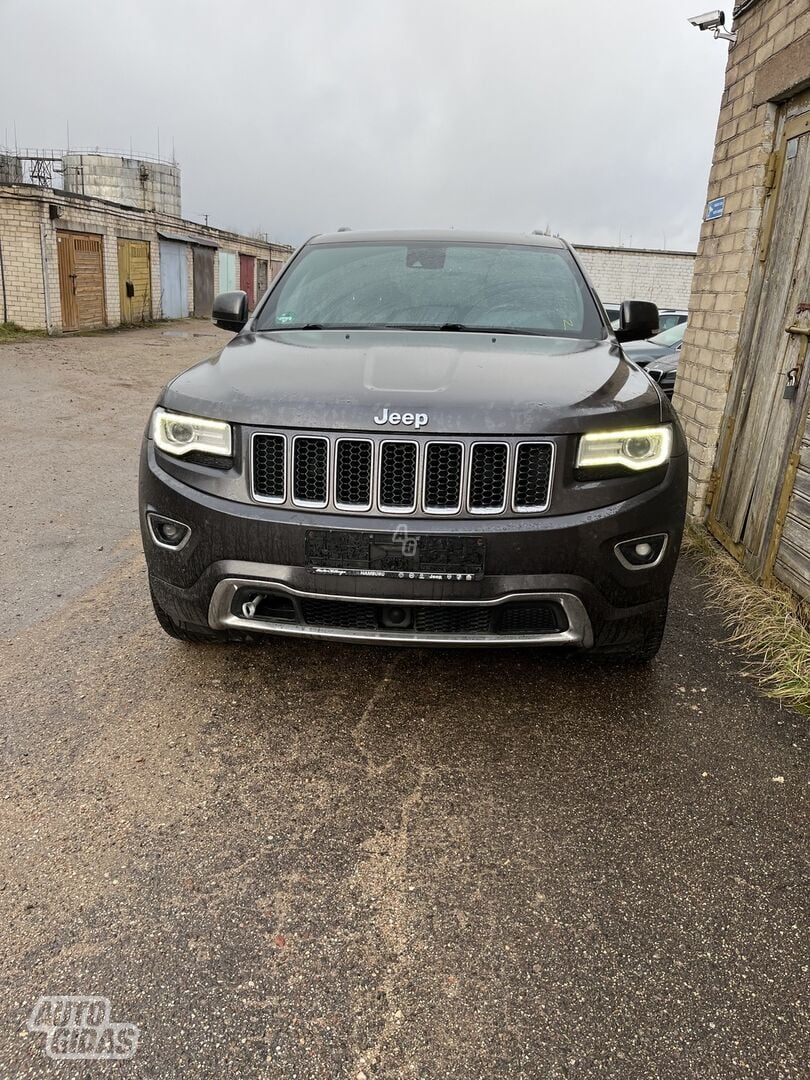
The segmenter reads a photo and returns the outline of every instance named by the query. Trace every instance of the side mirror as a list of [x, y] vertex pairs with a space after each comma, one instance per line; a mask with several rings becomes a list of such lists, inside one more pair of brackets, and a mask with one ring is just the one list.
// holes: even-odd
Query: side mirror
[[248, 319], [248, 307], [247, 294], [243, 291], [234, 291], [218, 294], [214, 300], [212, 318], [215, 325], [223, 329], [238, 333], [245, 325]]
[[659, 312], [656, 304], [647, 301], [629, 300], [621, 303], [619, 328], [616, 332], [617, 341], [625, 342], [649, 339], [659, 332]]

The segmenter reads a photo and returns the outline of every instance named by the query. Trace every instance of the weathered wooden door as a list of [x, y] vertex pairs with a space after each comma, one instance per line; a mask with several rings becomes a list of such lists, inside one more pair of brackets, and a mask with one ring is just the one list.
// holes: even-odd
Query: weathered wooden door
[[257, 259], [256, 264], [256, 295], [258, 300], [262, 297], [267, 288], [268, 280], [268, 261], [264, 259]]
[[121, 324], [133, 324], [146, 322], [151, 319], [150, 247], [148, 242], [118, 238], [118, 265]]
[[729, 396], [716, 477], [716, 492], [710, 513], [709, 526], [755, 577], [769, 574], [781, 525], [779, 509], [789, 477], [791, 455], [806, 414], [810, 365], [801, 363], [807, 352], [807, 338], [801, 333], [800, 308], [810, 300], [810, 111], [785, 122], [777, 162], [776, 184], [760, 240], [760, 259], [754, 272], [741, 331], [740, 348]]
[[195, 245], [192, 249], [193, 261], [193, 301], [195, 317], [204, 318], [210, 318], [213, 310], [214, 288], [214, 249]]
[[189, 313], [188, 300], [187, 245], [176, 241], [160, 240], [160, 251], [161, 311], [163, 318], [172, 319], [186, 318]]
[[219, 251], [219, 293], [234, 291], [237, 289], [236, 268], [236, 256], [234, 253]]
[[240, 253], [239, 259], [240, 265], [240, 289], [246, 292], [248, 301], [248, 310], [252, 311], [255, 306], [255, 258], [251, 256]]
[[66, 331], [97, 328], [105, 325], [104, 283], [103, 266], [102, 237], [97, 235], [73, 233], [59, 230], [57, 234], [58, 262], [62, 319], [62, 329]]

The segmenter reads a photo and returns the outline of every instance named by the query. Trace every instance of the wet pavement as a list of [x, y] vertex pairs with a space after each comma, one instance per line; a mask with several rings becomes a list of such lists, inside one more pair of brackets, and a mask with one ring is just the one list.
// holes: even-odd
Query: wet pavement
[[[704, 582], [689, 561], [679, 567], [665, 649], [648, 671], [628, 671], [532, 651], [403, 651], [279, 640], [255, 647], [187, 646], [165, 637], [152, 616], [136, 534], [135, 475], [140, 433], [161, 383], [220, 340], [165, 337], [159, 329], [0, 347], [4, 395], [6, 535], [0, 577], [4, 597], [0, 657], [4, 752], [0, 806], [0, 1077], [21, 1077], [466, 1078], [774, 1078], [803, 1076], [808, 1054], [806, 999], [806, 721], [758, 695], [704, 598]], [[97, 994], [110, 999], [113, 1019], [138, 1025], [141, 1040], [130, 1062], [55, 1062], [45, 1055], [45, 1034], [27, 1032], [26, 1020], [39, 995]], [[173, 332], [208, 332], [206, 324], [188, 323]]]

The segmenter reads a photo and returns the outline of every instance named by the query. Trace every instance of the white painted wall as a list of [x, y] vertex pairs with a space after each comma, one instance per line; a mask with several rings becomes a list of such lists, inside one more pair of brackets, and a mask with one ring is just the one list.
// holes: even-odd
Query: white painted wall
[[629, 299], [650, 300], [662, 307], [688, 308], [695, 257], [695, 253], [573, 245], [603, 302], [614, 303]]

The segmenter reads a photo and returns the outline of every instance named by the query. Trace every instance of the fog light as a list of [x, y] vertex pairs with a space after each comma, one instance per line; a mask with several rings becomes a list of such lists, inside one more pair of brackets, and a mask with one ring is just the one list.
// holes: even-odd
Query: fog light
[[664, 556], [667, 544], [667, 534], [657, 534], [624, 541], [615, 545], [614, 551], [621, 564], [627, 569], [638, 570], [658, 565]]
[[381, 617], [382, 626], [386, 628], [397, 629], [402, 629], [411, 625], [411, 612], [408, 607], [390, 606], [383, 609]]
[[188, 540], [191, 534], [190, 527], [176, 520], [164, 518], [151, 512], [148, 516], [148, 522], [153, 541], [157, 546], [174, 550], [180, 550]]

